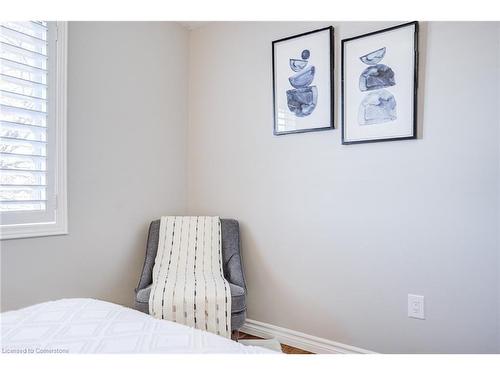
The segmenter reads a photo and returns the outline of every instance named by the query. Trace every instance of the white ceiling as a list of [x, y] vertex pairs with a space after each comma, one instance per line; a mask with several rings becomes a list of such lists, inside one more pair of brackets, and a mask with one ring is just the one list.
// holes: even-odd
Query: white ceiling
[[189, 30], [193, 30], [194, 29], [199, 28], [206, 25], [210, 23], [210, 21], [179, 21], [177, 22]]

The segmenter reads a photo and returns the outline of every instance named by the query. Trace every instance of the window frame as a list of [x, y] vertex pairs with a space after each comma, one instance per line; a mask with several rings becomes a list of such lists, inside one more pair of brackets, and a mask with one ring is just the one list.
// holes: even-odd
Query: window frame
[[56, 27], [56, 35], [55, 68], [49, 68], [49, 73], [54, 74], [56, 80], [51, 80], [54, 86], [53, 89], [55, 101], [54, 119], [49, 125], [53, 127], [52, 132], [53, 151], [54, 157], [50, 159], [53, 164], [53, 176], [50, 181], [53, 185], [53, 191], [55, 199], [54, 220], [49, 222], [36, 222], [5, 224], [0, 224], [0, 240], [22, 238], [37, 237], [68, 234], [67, 193], [67, 69], [68, 23], [66, 22], [58, 21], [54, 23]]

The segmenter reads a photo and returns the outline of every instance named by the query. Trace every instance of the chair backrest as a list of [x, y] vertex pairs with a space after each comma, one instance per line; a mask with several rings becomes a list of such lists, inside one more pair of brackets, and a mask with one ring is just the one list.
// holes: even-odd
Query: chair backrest
[[[223, 260], [223, 266], [224, 276], [232, 283], [240, 286], [246, 289], [241, 262], [240, 249], [240, 241], [239, 224], [237, 220], [231, 219], [221, 219], [222, 254]], [[149, 230], [146, 248], [146, 255], [140, 280], [136, 291], [146, 287], [152, 283], [152, 273], [157, 251], [159, 239], [160, 220], [156, 220], [151, 222]]]

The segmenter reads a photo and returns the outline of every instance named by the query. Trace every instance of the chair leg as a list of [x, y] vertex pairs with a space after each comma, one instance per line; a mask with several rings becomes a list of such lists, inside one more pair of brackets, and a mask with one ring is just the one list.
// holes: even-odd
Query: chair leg
[[239, 338], [239, 330], [233, 330], [231, 335], [231, 339], [237, 342], [238, 342]]

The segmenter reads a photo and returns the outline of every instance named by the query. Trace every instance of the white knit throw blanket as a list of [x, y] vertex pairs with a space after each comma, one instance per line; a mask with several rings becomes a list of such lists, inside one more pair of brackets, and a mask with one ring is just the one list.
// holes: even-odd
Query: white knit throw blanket
[[167, 216], [161, 218], [158, 249], [153, 270], [153, 283], [149, 301], [149, 311], [152, 316], [161, 319], [165, 319], [214, 333], [226, 337], [231, 338], [231, 297], [229, 283], [224, 279], [222, 264], [221, 233], [221, 226], [219, 217], [191, 217]]

